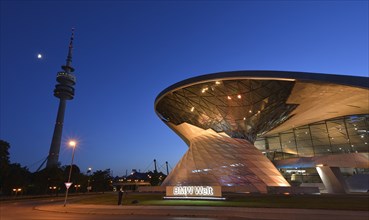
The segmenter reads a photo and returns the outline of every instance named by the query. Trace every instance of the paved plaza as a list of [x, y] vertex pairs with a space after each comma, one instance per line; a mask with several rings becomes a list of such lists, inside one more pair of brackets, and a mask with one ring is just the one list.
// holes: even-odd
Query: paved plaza
[[90, 214], [99, 215], [103, 214], [110, 215], [118, 215], [125, 216], [129, 215], [134, 216], [138, 215], [147, 217], [162, 216], [188, 217], [217, 218], [221, 219], [228, 218], [261, 219], [291, 219], [308, 220], [312, 219], [317, 220], [321, 219], [324, 220], [347, 220], [345, 219], [365, 220], [369, 220], [369, 212], [365, 211], [328, 210], [306, 209], [292, 209], [270, 208], [256, 208], [234, 207], [216, 207], [182, 206], [124, 206], [102, 205], [90, 205], [70, 204], [65, 207], [60, 204], [55, 204], [51, 205], [43, 205], [35, 207], [36, 210], [45, 211], [68, 213]]

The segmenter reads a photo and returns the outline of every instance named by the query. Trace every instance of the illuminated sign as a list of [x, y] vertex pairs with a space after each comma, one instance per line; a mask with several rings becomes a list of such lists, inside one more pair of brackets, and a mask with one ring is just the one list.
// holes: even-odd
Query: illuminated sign
[[171, 197], [217, 197], [221, 197], [221, 186], [167, 186], [166, 189], [166, 196]]

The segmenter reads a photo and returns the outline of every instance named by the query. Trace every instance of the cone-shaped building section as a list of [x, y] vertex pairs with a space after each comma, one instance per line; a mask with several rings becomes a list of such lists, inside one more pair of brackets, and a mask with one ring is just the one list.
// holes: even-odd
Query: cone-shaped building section
[[194, 185], [217, 186], [243, 186], [243, 189], [252, 192], [258, 192], [267, 193], [267, 186], [289, 186], [289, 184], [269, 160], [257, 149], [248, 141], [244, 139], [232, 138], [224, 133], [216, 133], [211, 129], [205, 130], [186, 123], [177, 126], [170, 124], [171, 128], [183, 134], [182, 136], [186, 141], [190, 143], [188, 150], [170, 174], [165, 180], [162, 185], [166, 186], [185, 185], [183, 186]]
[[55, 86], [54, 93], [55, 97], [59, 98], [59, 105], [52, 141], [49, 152], [46, 168], [50, 168], [58, 165], [60, 147], [61, 143], [63, 126], [65, 110], [66, 106], [66, 100], [72, 100], [74, 97], [74, 86], [76, 82], [76, 79], [73, 73], [75, 69], [71, 66], [72, 60], [72, 55], [74, 35], [74, 29], [72, 29], [72, 34], [70, 40], [67, 58], [66, 61], [66, 65], [63, 65], [62, 68], [63, 70], [57, 73], [56, 81], [59, 83]]

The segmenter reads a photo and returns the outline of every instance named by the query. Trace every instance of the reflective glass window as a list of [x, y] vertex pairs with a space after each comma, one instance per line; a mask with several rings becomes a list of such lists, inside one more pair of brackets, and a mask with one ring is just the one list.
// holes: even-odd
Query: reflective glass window
[[299, 156], [298, 155], [298, 153], [296, 149], [296, 144], [295, 140], [294, 135], [291, 131], [290, 133], [283, 133], [280, 135], [282, 147], [283, 153], [284, 151], [285, 158], [290, 158]]
[[312, 136], [312, 140], [314, 147], [315, 154], [316, 156], [321, 155], [325, 155], [331, 153], [330, 145], [330, 141], [328, 137], [328, 135], [325, 123], [321, 123], [319, 124], [314, 124], [310, 126], [311, 136]]
[[345, 119], [347, 130], [349, 137], [349, 141], [351, 145], [351, 148], [352, 152], [368, 152], [368, 134], [369, 136], [368, 129], [368, 116], [352, 116]]
[[350, 152], [350, 147], [347, 134], [347, 130], [346, 130], [344, 121], [341, 117], [341, 119], [334, 120], [330, 120], [325, 123], [327, 123], [328, 131], [333, 153], [341, 153]]
[[311, 138], [310, 130], [308, 126], [306, 126], [294, 130], [295, 134], [298, 151], [300, 157], [310, 157], [314, 156], [314, 150]]

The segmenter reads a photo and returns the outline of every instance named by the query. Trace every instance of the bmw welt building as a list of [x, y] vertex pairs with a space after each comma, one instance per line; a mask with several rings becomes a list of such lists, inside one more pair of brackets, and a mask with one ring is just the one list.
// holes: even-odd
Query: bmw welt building
[[355, 191], [368, 191], [368, 173], [369, 163], [368, 159], [369, 113], [369, 78], [365, 77], [295, 72], [269, 71], [236, 71], [203, 75], [179, 82], [167, 88], [159, 94], [155, 101], [155, 110], [160, 119], [186, 142], [189, 148], [185, 154], [162, 184], [169, 187], [178, 186], [219, 186], [223, 189], [237, 188], [241, 191], [266, 193], [275, 188], [286, 188], [297, 185], [322, 185], [322, 189], [329, 193], [345, 193]]

